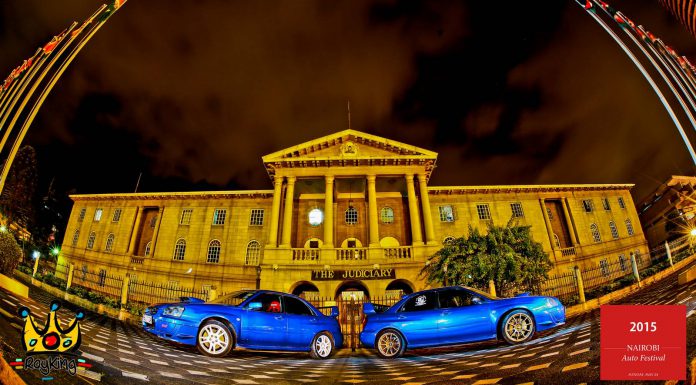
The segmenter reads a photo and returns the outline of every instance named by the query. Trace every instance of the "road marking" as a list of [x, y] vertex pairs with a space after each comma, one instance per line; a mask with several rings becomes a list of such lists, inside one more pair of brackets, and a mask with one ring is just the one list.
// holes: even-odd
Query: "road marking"
[[122, 375], [125, 377], [129, 377], [138, 379], [144, 381], [149, 381], [147, 375], [131, 372], [126, 371], [122, 371]]
[[518, 363], [515, 363], [517, 364], [512, 364], [503, 366], [498, 369], [507, 369], [519, 367], [522, 364]]
[[464, 379], [468, 379], [472, 378], [476, 376], [476, 374], [463, 374], [465, 375], [460, 375], [452, 378], [452, 380]]
[[131, 351], [118, 348], [117, 350], [122, 353], [128, 354], [131, 355], [135, 355], [135, 353]]
[[591, 341], [591, 339], [587, 339], [580, 341], [573, 344], [573, 346], [575, 346], [587, 343]]
[[152, 353], [148, 352], [141, 352], [144, 354], [150, 356], [159, 357], [159, 355], [157, 354]]
[[437, 373], [437, 375], [451, 375], [459, 372], [455, 370], [456, 371], [449, 371]]
[[562, 372], [578, 369], [588, 366], [590, 364], [587, 362], [581, 362], [583, 363], [579, 363], [566, 366], [562, 369]]
[[140, 363], [140, 361], [132, 360], [124, 357], [120, 357], [120, 359], [121, 361], [133, 364], [139, 365]]
[[178, 361], [174, 360], [175, 363], [182, 365], [186, 365], [190, 366], [193, 364], [186, 362], [182, 361]]
[[11, 323], [11, 326], [18, 330], [22, 330], [22, 326], [19, 325], [15, 323]]
[[106, 349], [95, 345], [93, 344], [88, 344], [89, 347], [93, 349], [96, 349], [103, 352], [106, 352]]
[[530, 357], [536, 355], [536, 353], [531, 353], [527, 354], [519, 356], [519, 358], [525, 358]]
[[228, 371], [224, 369], [212, 368], [210, 369], [214, 372], [221, 373], [229, 373]]
[[691, 300], [692, 297], [690, 295], [689, 297], [685, 298], [678, 302], [680, 304], [681, 304], [687, 301]]
[[503, 378], [491, 378], [493, 379], [487, 379], [475, 381], [473, 385], [495, 384], [496, 384]]
[[581, 350], [575, 351], [569, 354], [571, 356], [587, 352], [591, 349], [588, 348], [586, 348]]
[[8, 300], [3, 298], [2, 300], [6, 303], [13, 307], [17, 305], [16, 304]]
[[209, 374], [205, 372], [192, 370], [187, 370], [190, 374], [194, 375], [203, 376], [209, 376]]
[[559, 351], [555, 351], [557, 352], [546, 353], [548, 354], [541, 355], [541, 358], [547, 357], [555, 355], [558, 355], [559, 353]]
[[695, 312], [696, 314], [696, 309], [694, 310], [692, 310], [687, 313], [687, 318], [694, 314]]
[[180, 374], [168, 372], [159, 372], [161, 376], [167, 377], [181, 379], [183, 378]]
[[169, 366], [170, 365], [166, 362], [157, 360], [148, 360], [152, 363], [165, 366]]
[[549, 363], [541, 364], [529, 367], [524, 371], [533, 371], [547, 368], [551, 365], [550, 361]]
[[487, 367], [499, 365], [499, 363], [495, 362], [497, 363], [490, 363], [482, 365], [479, 366], [481, 367]]
[[105, 360], [102, 357], [85, 352], [82, 352], [82, 357], [84, 357], [91, 360], [99, 362], [103, 362]]

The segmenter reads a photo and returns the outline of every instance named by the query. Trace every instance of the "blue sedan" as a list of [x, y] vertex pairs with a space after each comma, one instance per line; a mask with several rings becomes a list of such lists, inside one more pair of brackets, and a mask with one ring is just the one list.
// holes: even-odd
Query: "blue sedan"
[[244, 290], [225, 295], [210, 303], [206, 303], [199, 299], [182, 297], [182, 302], [154, 305], [147, 308], [142, 320], [144, 330], [161, 338], [185, 345], [195, 345], [201, 353], [210, 356], [223, 357], [236, 347], [260, 350], [308, 351], [313, 358], [327, 359], [337, 348], [342, 347], [342, 336], [337, 318], [338, 308], [332, 307], [330, 316], [324, 315], [316, 308], [304, 300], [294, 295], [264, 290]]
[[483, 292], [467, 287], [456, 286], [428, 290], [410, 294], [388, 309], [380, 313], [376, 312], [377, 307], [369, 303], [363, 305], [365, 317], [363, 330], [360, 334], [360, 343], [369, 348], [376, 348], [378, 355], [384, 358], [392, 358], [401, 356], [407, 348], [417, 348], [449, 345], [500, 338], [511, 344], [517, 344], [530, 340], [536, 331], [542, 331], [565, 323], [565, 308], [555, 297], [530, 296], [526, 293], [512, 298], [494, 298]]

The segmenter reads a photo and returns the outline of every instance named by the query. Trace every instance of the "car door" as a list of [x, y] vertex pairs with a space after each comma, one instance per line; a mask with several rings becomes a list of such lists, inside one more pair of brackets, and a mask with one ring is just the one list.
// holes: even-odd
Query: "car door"
[[280, 295], [272, 293], [262, 293], [247, 303], [241, 324], [242, 331], [240, 339], [243, 346], [259, 348], [272, 348], [282, 346], [287, 343], [287, 320], [282, 307], [282, 300]]
[[440, 310], [438, 304], [438, 296], [436, 290], [419, 294], [411, 298], [398, 310], [397, 315], [396, 326], [405, 336], [410, 346], [422, 345], [421, 346], [437, 344], [439, 340], [438, 329], [437, 325], [440, 314]]
[[315, 334], [319, 331], [320, 325], [320, 319], [303, 301], [295, 297], [287, 296], [282, 296], [285, 303], [285, 311], [287, 319], [288, 343], [288, 348], [308, 348], [311, 344]]
[[490, 303], [478, 295], [463, 288], [451, 288], [440, 291], [440, 298], [441, 318], [439, 324], [439, 332], [443, 340], [452, 343], [456, 343], [480, 340], [491, 338], [494, 331], [493, 323], [490, 316]]

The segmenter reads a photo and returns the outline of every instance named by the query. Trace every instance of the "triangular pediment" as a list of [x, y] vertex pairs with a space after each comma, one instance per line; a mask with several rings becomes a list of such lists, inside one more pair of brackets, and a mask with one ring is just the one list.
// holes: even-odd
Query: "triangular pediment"
[[437, 159], [437, 153], [411, 145], [354, 130], [349, 129], [296, 145], [262, 157], [264, 163], [292, 160], [313, 159], [352, 159], [379, 158], [397, 158], [408, 157], [432, 159]]

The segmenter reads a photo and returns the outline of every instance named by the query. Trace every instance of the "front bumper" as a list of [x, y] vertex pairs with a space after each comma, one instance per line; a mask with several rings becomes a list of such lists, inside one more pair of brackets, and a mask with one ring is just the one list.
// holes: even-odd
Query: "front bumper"
[[152, 324], [142, 323], [144, 330], [160, 338], [181, 344], [190, 345], [196, 345], [196, 337], [198, 330], [198, 326], [185, 320], [157, 315], [152, 318]]

